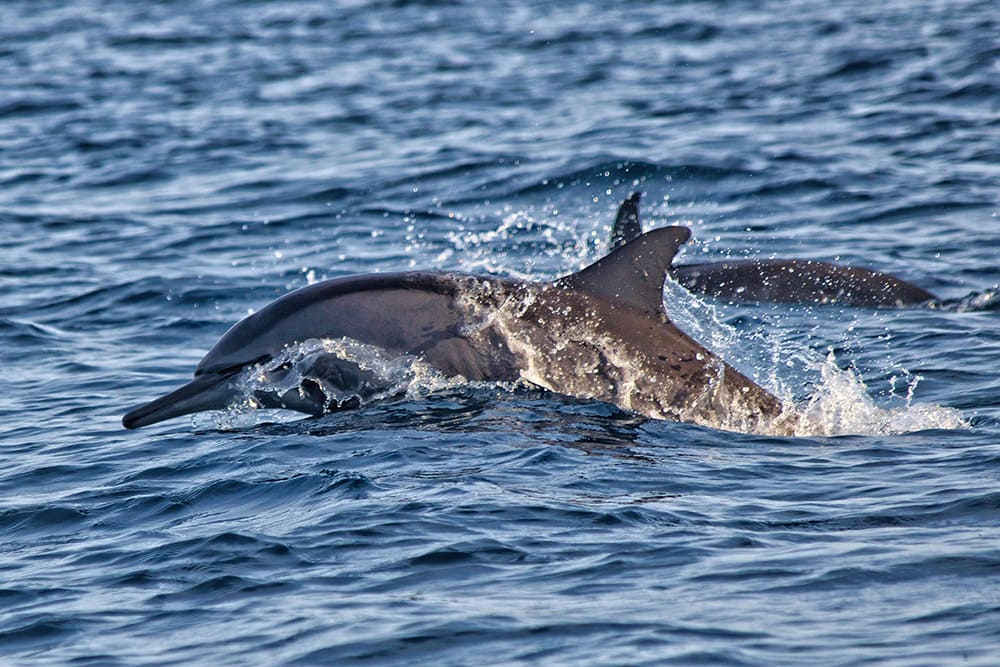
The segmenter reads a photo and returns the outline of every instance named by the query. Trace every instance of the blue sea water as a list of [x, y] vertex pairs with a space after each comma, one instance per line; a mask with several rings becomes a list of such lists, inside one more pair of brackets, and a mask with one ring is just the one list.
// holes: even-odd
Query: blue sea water
[[[13, 0], [0, 4], [0, 339], [4, 371], [0, 401], [0, 660], [5, 664], [804, 664], [997, 664], [1000, 659], [1000, 131], [1000, 16], [989, 0], [622, 2], [302, 1], [44, 2]], [[787, 391], [812, 416], [813, 430], [796, 437], [758, 436], [644, 418], [601, 403], [488, 384], [418, 381], [400, 398], [321, 418], [238, 410], [124, 431], [120, 415], [186, 381], [200, 358], [233, 322], [290, 289], [332, 276], [409, 269], [454, 269], [540, 280], [568, 273], [601, 256], [618, 202], [641, 189], [645, 224], [688, 224], [695, 238], [679, 261], [751, 256], [836, 260], [892, 272], [941, 296], [938, 308], [866, 310], [834, 306], [735, 305], [694, 298], [669, 283], [665, 295], [672, 318], [770, 389]]]

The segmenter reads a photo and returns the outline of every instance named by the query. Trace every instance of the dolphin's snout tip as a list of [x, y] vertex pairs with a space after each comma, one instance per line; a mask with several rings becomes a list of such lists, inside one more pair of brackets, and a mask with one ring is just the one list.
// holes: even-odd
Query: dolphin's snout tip
[[121, 417], [122, 426], [127, 429], [132, 430], [159, 422], [185, 413], [184, 411], [176, 408], [177, 404], [172, 401], [167, 401], [172, 395], [167, 395], [131, 410]]
[[121, 421], [123, 427], [130, 430], [138, 428], [137, 419], [134, 413], [131, 411], [122, 416]]
[[121, 417], [122, 426], [127, 429], [133, 430], [151, 423], [143, 419], [143, 416], [141, 412], [142, 407], [131, 410]]

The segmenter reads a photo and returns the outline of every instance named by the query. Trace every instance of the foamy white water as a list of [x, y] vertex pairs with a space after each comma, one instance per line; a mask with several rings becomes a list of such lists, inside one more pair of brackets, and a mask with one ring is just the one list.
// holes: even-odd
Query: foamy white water
[[907, 385], [905, 404], [897, 407], [884, 407], [877, 404], [860, 374], [852, 368], [841, 368], [835, 352], [831, 349], [824, 355], [778, 329], [757, 324], [745, 332], [723, 321], [720, 306], [690, 293], [669, 278], [664, 286], [665, 304], [669, 316], [674, 323], [719, 356], [739, 369], [782, 400], [787, 412], [775, 427], [776, 434], [784, 432], [789, 422], [795, 436], [886, 435], [932, 429], [964, 429], [970, 426], [959, 409], [914, 401], [914, 395], [920, 377], [901, 372]]

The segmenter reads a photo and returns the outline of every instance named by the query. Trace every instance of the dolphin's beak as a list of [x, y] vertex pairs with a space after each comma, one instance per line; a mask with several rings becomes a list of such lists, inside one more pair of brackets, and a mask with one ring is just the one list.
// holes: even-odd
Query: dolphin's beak
[[235, 396], [235, 391], [230, 385], [230, 380], [234, 377], [234, 373], [224, 374], [212, 373], [200, 376], [170, 393], [132, 410], [123, 416], [122, 423], [125, 428], [133, 429], [152, 424], [175, 417], [206, 410], [220, 410], [226, 408]]

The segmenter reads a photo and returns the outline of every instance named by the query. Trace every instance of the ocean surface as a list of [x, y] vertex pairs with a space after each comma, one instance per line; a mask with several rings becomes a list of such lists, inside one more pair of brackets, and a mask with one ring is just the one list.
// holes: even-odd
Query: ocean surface
[[[4, 665], [262, 664], [609, 665], [997, 665], [1000, 659], [1000, 17], [993, 0], [590, 2], [346, 2], [186, 0], [159, 3], [10, 0], [0, 4], [0, 658]], [[666, 308], [679, 325], [760, 383], [799, 405], [811, 425], [795, 437], [752, 435], [645, 418], [606, 404], [519, 387], [411, 376], [398, 397], [318, 419], [242, 406], [126, 432], [121, 414], [186, 382], [200, 358], [229, 326], [288, 290], [334, 276], [413, 269], [454, 270], [546, 281], [602, 257], [617, 206], [631, 191], [642, 191], [645, 228], [682, 223], [694, 232], [678, 263], [748, 256], [834, 260], [890, 272], [939, 295], [939, 304], [901, 309], [719, 303], [666, 283]]]

